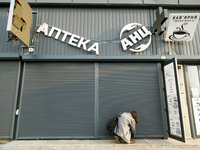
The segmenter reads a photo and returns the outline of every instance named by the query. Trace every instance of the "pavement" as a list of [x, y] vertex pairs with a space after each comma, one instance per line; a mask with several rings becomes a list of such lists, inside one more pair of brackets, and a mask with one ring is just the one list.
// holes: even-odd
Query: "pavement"
[[7, 149], [16, 149], [20, 150], [27, 149], [46, 149], [51, 150], [55, 149], [64, 150], [104, 150], [152, 150], [200, 150], [200, 139], [188, 139], [186, 143], [180, 142], [176, 140], [172, 139], [168, 138], [170, 139], [135, 139], [136, 142], [133, 144], [127, 144], [123, 143], [117, 144], [114, 139], [112, 140], [22, 140], [4, 141], [0, 141], [0, 150]]

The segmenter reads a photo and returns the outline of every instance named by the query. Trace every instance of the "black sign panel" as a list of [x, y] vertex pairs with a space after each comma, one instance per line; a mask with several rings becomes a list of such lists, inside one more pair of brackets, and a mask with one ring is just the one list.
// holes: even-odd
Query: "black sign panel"
[[168, 119], [168, 123], [169, 137], [179, 140], [183, 142], [186, 142], [185, 138], [183, 122], [182, 116], [181, 105], [178, 80], [177, 62], [176, 58], [174, 58], [168, 61], [163, 64], [163, 70], [165, 89], [166, 108]]

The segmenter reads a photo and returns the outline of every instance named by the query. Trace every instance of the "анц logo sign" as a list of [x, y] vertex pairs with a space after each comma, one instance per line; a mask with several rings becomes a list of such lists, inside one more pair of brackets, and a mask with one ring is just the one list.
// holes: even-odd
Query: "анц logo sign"
[[[146, 27], [141, 25], [142, 24], [136, 23], [130, 23], [123, 27], [120, 33], [120, 37], [122, 46], [124, 51], [128, 49], [134, 52], [139, 52], [143, 51], [147, 49], [151, 43], [151, 35], [152, 35], [150, 31], [148, 31]], [[121, 35], [127, 31], [131, 32], [131, 34], [129, 34], [122, 39], [123, 36]], [[134, 29], [136, 29], [136, 27], [142, 27], [136, 30], [132, 33], [131, 31]], [[147, 43], [146, 42], [146, 37], [149, 37], [149, 39]]]

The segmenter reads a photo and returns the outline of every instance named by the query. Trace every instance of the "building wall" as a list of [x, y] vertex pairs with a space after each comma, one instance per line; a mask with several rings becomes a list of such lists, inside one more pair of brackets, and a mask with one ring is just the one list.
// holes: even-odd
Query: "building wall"
[[[72, 73], [78, 76], [75, 80], [79, 79], [80, 71], [83, 67], [78, 67], [77, 72], [73, 72], [66, 66], [70, 63], [63, 62], [57, 65], [58, 62], [47, 62], [42, 63], [28, 62], [24, 59], [25, 55], [34, 55], [37, 57], [28, 57], [28, 59], [36, 59], [40, 56], [50, 56], [62, 58], [58, 56], [83, 56], [81, 60], [75, 59], [81, 61], [85, 58], [91, 58], [94, 62], [96, 54], [78, 48], [70, 45], [66, 42], [70, 39], [68, 37], [65, 42], [61, 42], [62, 36], [55, 40], [56, 32], [50, 37], [46, 36], [42, 33], [35, 32], [41, 24], [46, 23], [50, 26], [58, 28], [91, 40], [99, 43], [99, 55], [102, 56], [99, 60], [105, 56], [112, 56], [119, 58], [122, 56], [129, 56], [129, 62], [132, 56], [135, 58], [138, 56], [150, 56], [169, 55], [170, 50], [173, 55], [189, 56], [198, 56], [200, 48], [200, 23], [198, 23], [193, 40], [190, 42], [164, 42], [164, 33], [161, 37], [153, 33], [151, 44], [147, 50], [139, 53], [135, 53], [128, 50], [124, 52], [121, 46], [119, 35], [122, 28], [129, 23], [140, 23], [151, 31], [153, 23], [156, 19], [155, 14], [158, 6], [166, 6], [170, 13], [186, 13], [191, 12], [196, 13], [200, 13], [200, 9], [194, 6], [200, 6], [199, 2], [192, 0], [189, 5], [186, 0], [172, 1], [164, 1], [151, 0], [131, 1], [127, 0], [122, 3], [116, 0], [81, 1], [77, 0], [69, 1], [55, 1], [57, 6], [53, 6], [53, 1], [49, 4], [45, 1], [40, 0], [34, 1], [29, 1], [33, 10], [39, 12], [33, 15], [31, 33], [30, 44], [35, 50], [33, 54], [27, 54], [28, 48], [22, 46], [21, 42], [6, 42], [7, 38], [7, 34], [6, 29], [9, 5], [9, 1], [1, 0], [0, 13], [0, 56], [3, 55], [10, 58], [7, 54], [21, 54], [22, 57], [19, 68], [23, 68], [20, 72], [20, 81], [19, 86], [13, 85], [12, 87], [16, 93], [17, 99], [9, 98], [11, 102], [8, 106], [13, 108], [9, 110], [11, 121], [7, 123], [11, 126], [6, 128], [7, 131], [4, 137], [12, 137], [13, 130], [18, 139], [43, 137], [50, 138], [57, 136], [66, 138], [75, 137], [110, 137], [102, 125], [109, 119], [107, 115], [111, 116], [122, 110], [126, 111], [138, 106], [140, 113], [142, 123], [138, 128], [138, 137], [166, 137], [165, 116], [163, 112], [164, 108], [163, 104], [161, 90], [161, 75], [159, 65], [156, 60], [151, 64], [146, 61], [146, 64], [134, 63], [123, 63], [119, 64], [115, 63], [97, 63], [92, 62], [87, 65], [92, 68], [90, 76], [92, 84], [87, 93], [92, 91], [89, 102], [84, 92], [84, 87], [89, 83], [85, 83], [80, 91], [86, 97], [79, 103], [80, 98], [75, 92], [70, 93], [70, 85], [75, 91], [80, 87], [77, 81], [71, 84], [70, 78]], [[90, 106], [90, 112], [85, 112], [87, 117], [90, 119], [89, 126], [84, 125], [85, 129], [90, 130], [86, 135], [79, 125], [76, 126], [82, 134], [78, 134], [73, 125], [65, 127], [65, 123], [69, 125], [68, 120], [61, 120], [69, 113], [76, 113], [76, 110], [70, 110], [70, 105], [77, 105], [77, 111], [81, 107], [85, 100]], [[15, 108], [16, 103], [20, 104], [20, 118], [14, 117]], [[64, 93], [58, 94], [53, 92], [63, 90], [63, 85], [69, 93]], [[153, 114], [155, 122], [152, 123], [147, 114]], [[75, 66], [84, 65], [75, 61], [71, 69], [77, 68]], [[64, 66], [60, 73], [52, 71]], [[54, 120], [55, 122], [48, 128], [45, 127]], [[15, 129], [13, 129], [14, 119], [18, 121], [15, 125]], [[149, 129], [144, 121], [149, 120]], [[68, 133], [62, 133], [63, 128], [68, 130]], [[60, 105], [63, 101], [62, 111], [59, 111]], [[104, 89], [114, 84], [114, 86], [106, 90]], [[56, 129], [55, 132], [50, 132], [57, 127], [62, 127]], [[151, 71], [151, 79], [147, 76]], [[70, 118], [75, 124], [77, 120]], [[130, 90], [136, 88], [139, 92]], [[68, 113], [63, 111], [68, 107]], [[32, 125], [31, 130], [26, 125]], [[147, 91], [143, 95], [143, 88]], [[123, 94], [115, 92], [121, 90]], [[131, 89], [124, 91], [128, 86]], [[123, 95], [126, 91], [129, 96]], [[141, 72], [138, 76], [137, 69]], [[19, 74], [14, 76], [19, 79]], [[120, 88], [122, 83], [125, 88]], [[37, 101], [34, 101], [35, 96], [37, 96]], [[59, 124], [56, 124], [56, 119], [58, 119]], [[59, 131], [60, 135], [56, 135], [56, 132]], [[141, 60], [137, 59], [137, 61], [143, 61], [145, 57]], [[46, 102], [50, 106], [46, 108]], [[137, 78], [140, 83], [138, 86], [137, 82]], [[123, 106], [124, 101], [128, 103]], [[41, 117], [36, 114], [40, 112]], [[67, 73], [70, 77], [65, 77]], [[115, 86], [115, 82], [120, 82]], [[17, 93], [18, 88], [21, 93]], [[75, 94], [70, 98], [70, 94]], [[110, 106], [114, 106], [110, 111]], [[92, 131], [87, 128], [92, 127]], [[40, 131], [44, 132], [40, 136]], [[105, 60], [110, 61], [109, 57]], [[68, 95], [68, 101], [65, 100]], [[59, 103], [55, 102], [57, 98]], [[53, 114], [53, 117], [47, 113]], [[83, 70], [87, 74], [87, 70]], [[76, 103], [72, 100], [76, 99]], [[131, 98], [135, 98], [133, 102]], [[83, 107], [87, 108], [87, 104]], [[145, 112], [141, 112], [144, 108]], [[186, 5], [189, 8], [185, 9]], [[57, 108], [52, 107], [57, 105]], [[143, 106], [146, 102], [147, 105]], [[96, 5], [90, 5], [91, 3]], [[114, 87], [116, 91], [112, 89]], [[112, 96], [119, 94], [118, 96]]]
[[[164, 42], [165, 32], [163, 35], [159, 36], [155, 34], [152, 35], [152, 40], [151, 44], [147, 50], [138, 53], [132, 52], [128, 50], [124, 51], [121, 45], [119, 35], [121, 30], [126, 24], [131, 23], [140, 23], [145, 26], [151, 32], [153, 23], [156, 19], [155, 14], [156, 9], [138, 8], [86, 8], [50, 7], [51, 8], [43, 7], [33, 7], [33, 10], [39, 12], [37, 14], [33, 14], [30, 43], [29, 45], [35, 47], [34, 55], [95, 55], [94, 53], [83, 50], [83, 48], [79, 48], [72, 46], [68, 44], [69, 38], [67, 38], [65, 42], [61, 42], [62, 33], [57, 40], [53, 37], [57, 36], [55, 31], [51, 37], [49, 37], [44, 35], [43, 32], [37, 33], [36, 31], [41, 24], [46, 23], [50, 26], [52, 26], [79, 36], [91, 40], [91, 44], [95, 42], [99, 42], [99, 55], [105, 56], [142, 55], [169, 55], [169, 51], [171, 51], [173, 55], [199, 55], [200, 43], [199, 39], [200, 37], [200, 23], [197, 25], [194, 36], [192, 41], [188, 42]], [[7, 25], [8, 7], [0, 7], [0, 21], [1, 31], [0, 44], [2, 45], [0, 48], [0, 53], [27, 53], [27, 48], [21, 48], [22, 44], [18, 42], [6, 42], [7, 38], [6, 25]], [[168, 9], [169, 13], [200, 13], [200, 9], [190, 9], [184, 10], [186, 9]], [[167, 23], [166, 21], [165, 27]]]
[[[124, 1], [116, 0], [84, 0], [86, 1], [80, 0], [59, 0], [55, 1], [51, 0], [50, 1], [44, 0], [28, 0], [26, 1], [30, 4], [61, 4], [72, 5], [70, 4], [77, 5], [83, 4], [87, 5], [90, 4], [97, 5], [101, 4], [102, 5], [155, 5], [173, 5], [178, 6], [178, 5], [182, 6], [189, 5], [189, 6], [200, 5], [198, 0], [189, 0], [191, 1], [185, 0], [150, 0], [122, 0]], [[6, 4], [10, 2], [10, 0], [0, 0], [0, 3], [4, 3]]]
[[0, 69], [1, 67], [0, 74], [0, 96], [1, 94], [0, 103], [0, 139], [3, 138], [12, 138], [13, 134], [14, 121], [15, 117], [15, 113], [17, 101], [18, 91], [19, 82], [20, 74], [20, 62], [18, 61], [0, 61]]
[[6, 54], [9, 53], [19, 53], [17, 54], [21, 53], [22, 48], [21, 47], [21, 43], [20, 45], [19, 41], [15, 42], [6, 42], [8, 39], [8, 34], [6, 30], [7, 26], [8, 13], [9, 7], [0, 7], [0, 29], [1, 27], [0, 32], [0, 46], [1, 44], [0, 53]]

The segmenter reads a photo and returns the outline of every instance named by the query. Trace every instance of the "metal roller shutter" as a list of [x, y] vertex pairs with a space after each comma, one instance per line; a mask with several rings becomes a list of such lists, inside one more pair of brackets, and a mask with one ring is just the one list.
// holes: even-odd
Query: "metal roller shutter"
[[18, 90], [19, 79], [20, 63], [19, 61], [0, 61], [0, 96], [1, 94], [0, 101], [0, 138], [12, 138], [12, 134], [14, 122], [14, 118], [16, 106]]
[[18, 130], [18, 139], [26, 139], [49, 138], [94, 138], [95, 134], [94, 119], [94, 107], [95, 87], [94, 68], [94, 64], [90, 63], [78, 63], [52, 62], [37, 62], [39, 63], [31, 62], [25, 63], [24, 76], [23, 90], [20, 107], [20, 116]]
[[129, 111], [134, 110], [138, 112], [139, 118], [139, 122], [136, 126], [136, 137], [163, 137], [163, 128], [161, 110], [161, 105], [159, 92], [158, 73], [157, 64], [145, 63], [99, 63], [99, 83], [98, 81], [99, 88], [99, 132], [99, 137], [109, 137], [110, 133], [106, 129], [106, 123], [112, 116], [116, 115], [120, 112]]

